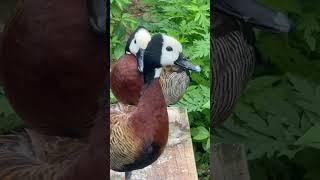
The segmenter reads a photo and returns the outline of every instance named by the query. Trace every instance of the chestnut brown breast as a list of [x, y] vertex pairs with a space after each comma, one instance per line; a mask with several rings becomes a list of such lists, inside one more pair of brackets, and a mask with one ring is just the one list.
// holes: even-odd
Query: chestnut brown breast
[[71, 0], [67, 1], [57, 0], [25, 0], [17, 14], [7, 25], [3, 39], [3, 48], [1, 48], [3, 69], [3, 79], [6, 93], [15, 111], [28, 123], [33, 127], [48, 134], [67, 136], [82, 136], [87, 135], [92, 124], [92, 117], [95, 113], [97, 104], [96, 103], [97, 98], [104, 86], [105, 72], [105, 48], [97, 36], [90, 30], [88, 22], [86, 0]]
[[136, 58], [134, 55], [130, 55], [124, 54], [119, 60], [113, 67], [111, 73], [111, 88], [113, 93], [118, 100], [120, 102], [126, 104], [137, 104], [140, 97], [143, 86], [143, 74], [138, 71]]

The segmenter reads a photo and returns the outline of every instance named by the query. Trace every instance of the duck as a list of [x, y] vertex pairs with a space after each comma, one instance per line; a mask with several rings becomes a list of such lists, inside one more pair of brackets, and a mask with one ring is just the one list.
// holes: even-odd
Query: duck
[[211, 71], [212, 75], [211, 82], [211, 127], [214, 128], [222, 124], [230, 117], [234, 110], [235, 106], [251, 78], [255, 68], [255, 64], [257, 60], [258, 52], [255, 46], [255, 36], [254, 29], [274, 33], [287, 33], [293, 30], [293, 24], [288, 17], [282, 13], [269, 8], [254, 0], [242, 0], [241, 2], [236, 0], [218, 0], [214, 3], [211, 3], [214, 16], [211, 17], [211, 35], [210, 48], [216, 50], [211, 52]]
[[[124, 109], [123, 105], [136, 105], [141, 95], [141, 92], [143, 88], [143, 55], [146, 48], [151, 38], [150, 32], [143, 26], [139, 26], [129, 37], [125, 49], [125, 54], [119, 58], [117, 62], [112, 65], [111, 72], [111, 88], [112, 92], [119, 102]], [[162, 69], [160, 76], [160, 80], [162, 89], [165, 96], [166, 101], [167, 105], [172, 105], [177, 103], [182, 97], [190, 83], [190, 78], [187, 71], [183, 68], [179, 66], [175, 65], [168, 65]]]
[[104, 100], [105, 98], [101, 97], [98, 101], [99, 107], [97, 114], [93, 117], [94, 127], [92, 128], [88, 139], [65, 137], [46, 135], [37, 132], [32, 129], [26, 129], [23, 131], [12, 134], [4, 135], [0, 135], [0, 179], [23, 180], [71, 180], [69, 179], [85, 180], [93, 178], [97, 180], [105, 180], [109, 175], [105, 168], [108, 167], [108, 163], [106, 159], [108, 159], [107, 150], [109, 147], [107, 135], [109, 129], [107, 125], [109, 118], [106, 118]]
[[104, 0], [80, 1], [76, 0], [64, 1], [42, 0], [30, 0], [26, 1], [19, 1], [16, 14], [7, 22], [2, 38], [2, 45], [0, 51], [1, 77], [6, 95], [15, 112], [25, 121], [28, 126], [43, 134], [73, 137], [87, 137], [93, 125], [92, 117], [97, 110], [97, 99], [100, 91], [104, 86], [106, 67], [105, 39], [101, 35], [106, 33]]
[[138, 102], [143, 85], [143, 76], [138, 68], [142, 68], [143, 53], [151, 39], [151, 35], [147, 29], [142, 26], [140, 26], [130, 35], [125, 48], [125, 54], [119, 58], [119, 59], [114, 65], [113, 63], [110, 76], [111, 88], [112, 92], [119, 102], [126, 104], [134, 105]]
[[170, 36], [162, 34], [155, 34], [150, 41], [144, 53], [143, 61], [144, 65], [143, 70], [143, 89], [137, 105], [127, 109], [124, 111], [118, 111], [110, 112], [110, 169], [120, 172], [126, 172], [126, 179], [129, 179], [131, 171], [144, 168], [157, 160], [164, 150], [168, 139], [168, 117], [167, 106], [160, 82], [160, 75], [163, 67], [170, 65], [176, 65], [192, 71], [200, 72], [201, 68], [193, 64], [184, 57], [182, 53], [182, 45], [174, 38]]

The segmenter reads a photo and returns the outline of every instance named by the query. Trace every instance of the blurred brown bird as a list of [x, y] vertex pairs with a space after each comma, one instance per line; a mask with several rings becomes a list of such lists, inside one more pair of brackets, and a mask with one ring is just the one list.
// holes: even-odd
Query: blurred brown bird
[[19, 1], [17, 11], [6, 25], [3, 36], [2, 47], [0, 50], [0, 62], [1, 68], [0, 72], [3, 80], [4, 89], [9, 100], [17, 114], [33, 128], [43, 133], [54, 135], [76, 137], [87, 136], [93, 124], [92, 119], [97, 109], [97, 105], [96, 101], [99, 94], [103, 87], [106, 70], [106, 57], [104, 40], [92, 30], [98, 31], [101, 17], [97, 15], [98, 8], [97, 3], [104, 3], [104, 0], [93, 0], [85, 1], [71, 0], [67, 1], [39, 0], [27, 0], [23, 1]]

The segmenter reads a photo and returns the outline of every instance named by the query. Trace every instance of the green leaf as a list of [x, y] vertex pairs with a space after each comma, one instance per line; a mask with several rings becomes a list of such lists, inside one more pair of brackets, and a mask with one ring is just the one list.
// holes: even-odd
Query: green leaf
[[206, 140], [209, 138], [210, 134], [208, 130], [204, 127], [202, 126], [200, 126], [196, 128], [192, 128], [191, 133], [193, 139], [197, 141], [201, 141]]
[[265, 76], [258, 77], [254, 79], [249, 83], [247, 87], [248, 91], [260, 91], [268, 87], [272, 87], [272, 85], [276, 82], [280, 80], [280, 77], [278, 76], [267, 76], [269, 75]]
[[312, 86], [307, 81], [307, 80], [301, 78], [293, 75], [292, 74], [288, 74], [287, 76], [289, 79], [291, 83], [293, 83], [294, 88], [299, 92], [305, 95], [304, 97], [308, 99], [308, 100], [312, 100], [314, 96], [314, 91]]
[[2, 114], [2, 113], [6, 116], [7, 116], [14, 113], [14, 111], [8, 101], [4, 96], [2, 98], [0, 95], [0, 105], [1, 109], [0, 110], [0, 114]]
[[301, 137], [294, 143], [297, 145], [302, 145], [309, 146], [320, 149], [320, 125], [317, 125], [311, 128]]
[[205, 151], [209, 152], [210, 150], [210, 138], [208, 138], [207, 141], [203, 142], [202, 141], [202, 146]]
[[311, 13], [306, 13], [304, 14], [303, 14], [298, 24], [298, 29], [304, 31], [304, 36], [305, 40], [309, 46], [312, 51], [314, 51], [316, 48], [316, 38], [314, 34], [320, 32], [320, 25], [316, 17], [317, 17], [315, 14]]

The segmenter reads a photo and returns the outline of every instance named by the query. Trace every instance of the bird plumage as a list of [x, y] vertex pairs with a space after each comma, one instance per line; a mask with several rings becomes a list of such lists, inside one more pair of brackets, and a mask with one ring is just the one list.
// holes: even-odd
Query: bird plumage
[[124, 104], [137, 104], [140, 97], [143, 86], [143, 75], [138, 71], [138, 67], [136, 58], [137, 57], [132, 54], [126, 54], [122, 56], [118, 62], [116, 62], [111, 71], [111, 89], [118, 101]]
[[45, 135], [37, 132], [31, 129], [14, 134], [8, 135], [0, 135], [0, 179], [23, 180], [45, 180], [84, 179], [95, 177], [95, 179], [104, 180], [107, 175], [105, 170], [107, 166], [106, 155], [107, 148], [106, 141], [107, 138], [105, 134], [107, 133], [106, 127], [105, 115], [103, 110], [100, 110], [100, 113], [98, 113], [95, 121], [95, 127], [92, 131], [89, 140], [86, 138], [74, 138], [55, 136]]
[[88, 11], [87, 1], [56, 1], [31, 0], [27, 1], [19, 1], [18, 10], [11, 20], [7, 23], [3, 36], [3, 45], [0, 50], [1, 58], [1, 72], [3, 76], [4, 88], [14, 110], [30, 125], [32, 129], [18, 134], [0, 136], [0, 179], [24, 180], [40, 180], [44, 179], [61, 180], [73, 179], [82, 180], [94, 178], [98, 180], [108, 178], [108, 158], [107, 153], [109, 142], [107, 137], [109, 129], [107, 125], [109, 120], [102, 102], [96, 102], [104, 89], [105, 73], [105, 68], [103, 39], [90, 29], [89, 18], [95, 10]]
[[212, 73], [211, 82], [211, 126], [215, 127], [227, 119], [233, 111], [237, 102], [253, 73], [255, 64], [255, 54], [253, 46], [254, 42], [254, 34], [251, 25], [245, 24], [231, 16], [220, 12], [215, 11], [211, 21], [216, 21], [211, 28], [212, 32], [210, 36], [211, 40], [210, 46], [211, 50], [211, 75]]
[[175, 104], [182, 98], [186, 91], [188, 87], [190, 82], [190, 78], [186, 71], [181, 68], [181, 67], [175, 65], [173, 66], [167, 66], [163, 68], [162, 69], [160, 77], [160, 82], [162, 89], [166, 102], [167, 105], [171, 105]]
[[66, 136], [87, 136], [93, 124], [91, 118], [95, 114], [97, 107], [96, 100], [103, 85], [105, 74], [105, 57], [106, 57], [103, 39], [98, 36], [90, 29], [88, 19], [89, 16], [86, 1], [56, 1], [31, 0], [19, 2], [19, 9], [11, 20], [7, 24], [3, 36], [3, 45], [0, 51], [1, 70], [4, 89], [11, 104], [19, 116], [31, 126], [39, 131], [48, 134]]
[[[213, 15], [211, 18], [211, 41], [210, 45], [211, 51], [211, 116], [212, 122], [211, 126], [215, 127], [223, 122], [230, 116], [234, 109], [236, 104], [243, 92], [254, 71], [256, 56], [256, 50], [254, 46], [255, 42], [255, 36], [253, 28], [257, 28], [274, 32], [287, 32], [291, 30], [292, 26], [288, 18], [279, 12], [277, 12], [264, 6], [253, 0], [238, 1], [234, 0], [220, 0], [212, 4]], [[280, 13], [283, 20], [282, 22], [273, 22]], [[253, 11], [252, 7], [258, 8]]]
[[[110, 138], [111, 147], [110, 151], [111, 169], [118, 171], [124, 171], [126, 172], [146, 167], [155, 161], [161, 155], [168, 140], [168, 119], [167, 106], [160, 82], [161, 68], [167, 65], [173, 65], [180, 61], [182, 67], [195, 71], [199, 71], [200, 67], [192, 64], [183, 57], [181, 45], [178, 41], [171, 37], [164, 35], [158, 34], [153, 36], [144, 54], [144, 67], [143, 69], [144, 85], [141, 96], [137, 105], [133, 106], [128, 105], [124, 106], [118, 106], [118, 110], [114, 109], [111, 112], [111, 122], [110, 126], [111, 130]], [[171, 47], [167, 52], [162, 50], [166, 47]], [[166, 56], [165, 60], [161, 59]]]
[[130, 112], [124, 111], [110, 115], [111, 121], [110, 127], [111, 131], [110, 140], [111, 145], [110, 156], [110, 162], [112, 170], [130, 171], [142, 168], [154, 162], [161, 154], [167, 142], [168, 134], [168, 117], [164, 98], [161, 92], [161, 88], [159, 80], [155, 80], [144, 90], [137, 106], [132, 108]]

